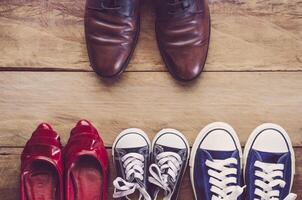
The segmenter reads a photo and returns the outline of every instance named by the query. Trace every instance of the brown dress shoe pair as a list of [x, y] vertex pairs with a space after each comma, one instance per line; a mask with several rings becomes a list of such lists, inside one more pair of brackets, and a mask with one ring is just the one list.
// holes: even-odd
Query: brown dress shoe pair
[[[189, 81], [194, 79], [200, 75], [203, 69], [206, 59], [208, 50], [210, 34], [210, 16], [207, 0], [154, 0], [156, 11], [156, 35], [159, 48], [164, 61], [168, 69], [175, 79], [185, 81]], [[86, 4], [85, 21], [85, 32], [88, 54], [92, 68], [102, 77], [113, 77], [117, 76], [123, 72], [128, 64], [135, 48], [138, 39], [140, 23], [140, 13], [139, 9], [141, 0], [87, 0]]]

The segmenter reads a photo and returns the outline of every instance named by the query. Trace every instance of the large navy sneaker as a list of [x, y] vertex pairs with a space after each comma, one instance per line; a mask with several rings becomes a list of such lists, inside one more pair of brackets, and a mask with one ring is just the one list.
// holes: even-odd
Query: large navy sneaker
[[293, 182], [295, 170], [295, 160], [293, 148], [289, 137], [285, 130], [279, 126], [274, 124], [263, 124], [255, 129], [250, 136], [245, 147], [244, 154], [244, 174], [247, 187], [247, 200], [295, 200], [297, 195], [290, 193]]
[[146, 134], [142, 130], [133, 128], [131, 129], [127, 129], [120, 133], [120, 134], [116, 139], [113, 145], [113, 158], [114, 164], [116, 168], [117, 176], [113, 183], [114, 187], [114, 192], [113, 197], [118, 198], [122, 200], [130, 200], [132, 197], [133, 199], [138, 192], [139, 195], [139, 199], [146, 200], [151, 200], [151, 199], [147, 191], [148, 187], [147, 173], [150, 162], [150, 142]]
[[233, 128], [228, 124], [220, 122], [216, 122], [211, 124], [202, 129], [194, 142], [191, 154], [190, 163], [190, 170], [191, 180], [196, 200], [234, 200], [241, 199], [240, 197], [243, 192], [244, 188], [240, 187], [241, 183], [241, 169], [242, 165], [241, 160], [242, 156], [242, 152], [239, 140]]
[[150, 165], [149, 170], [150, 175], [148, 180], [151, 183], [150, 188], [150, 194], [152, 199], [157, 199], [159, 193], [163, 193], [163, 200], [176, 200], [178, 196], [180, 189], [181, 182], [187, 166], [189, 158], [189, 152], [190, 150], [189, 145], [185, 137], [179, 131], [172, 129], [163, 129], [156, 135], [152, 143], [152, 153], [151, 160], [152, 164]]

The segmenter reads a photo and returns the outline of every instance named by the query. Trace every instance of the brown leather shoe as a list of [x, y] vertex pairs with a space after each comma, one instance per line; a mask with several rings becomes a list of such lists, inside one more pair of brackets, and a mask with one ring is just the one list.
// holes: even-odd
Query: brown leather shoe
[[116, 76], [123, 72], [129, 62], [135, 48], [139, 33], [139, 0], [87, 0], [85, 11], [85, 34], [89, 58], [92, 67], [101, 77], [111, 77]]
[[193, 80], [201, 74], [206, 60], [208, 50], [210, 34], [210, 17], [208, 4], [208, 0], [156, 0], [156, 11], [157, 15], [156, 24], [156, 32], [158, 44], [161, 54], [166, 65], [171, 74], [178, 80], [187, 81]]

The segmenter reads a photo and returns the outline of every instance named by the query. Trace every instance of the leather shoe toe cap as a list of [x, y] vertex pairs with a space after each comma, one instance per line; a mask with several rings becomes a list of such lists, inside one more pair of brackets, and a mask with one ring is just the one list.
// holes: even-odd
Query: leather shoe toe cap
[[196, 79], [202, 72], [206, 60], [207, 54], [207, 49], [199, 48], [191, 48], [193, 49], [183, 50], [173, 50], [169, 52], [166, 53], [165, 58], [165, 62], [169, 70], [174, 77], [179, 80], [184, 81], [190, 81]]
[[109, 78], [117, 76], [123, 72], [127, 65], [129, 53], [128, 54], [127, 50], [123, 50], [119, 48], [113, 47], [107, 47], [95, 45], [91, 45], [88, 49], [90, 61], [92, 67], [96, 73], [102, 77], [107, 78]]

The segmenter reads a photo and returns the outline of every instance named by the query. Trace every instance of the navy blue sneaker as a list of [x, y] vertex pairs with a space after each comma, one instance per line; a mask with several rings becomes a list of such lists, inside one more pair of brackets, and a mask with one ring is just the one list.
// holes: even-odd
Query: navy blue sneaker
[[113, 158], [114, 164], [116, 168], [117, 176], [113, 183], [114, 188], [114, 192], [113, 197], [123, 200], [136, 199], [135, 195], [139, 194], [139, 199], [148, 200], [152, 200], [148, 193], [148, 182], [147, 178], [148, 172], [148, 168], [150, 164], [150, 142], [147, 136], [143, 131], [139, 129], [131, 128], [132, 129], [127, 129], [120, 133], [120, 134], [116, 139], [113, 145]]
[[244, 188], [240, 186], [241, 184], [241, 174], [242, 164], [241, 160], [242, 156], [242, 151], [239, 140], [233, 128], [228, 124], [220, 122], [216, 122], [211, 124], [202, 129], [194, 142], [191, 154], [190, 163], [190, 170], [191, 180], [196, 200], [238, 200], [243, 192]]
[[150, 175], [148, 180], [151, 183], [150, 188], [150, 195], [152, 199], [156, 200], [160, 191], [163, 195], [163, 200], [175, 200], [177, 199], [183, 177], [188, 163], [189, 157], [189, 153], [190, 149], [187, 141], [183, 134], [176, 130], [172, 129], [163, 129], [156, 135], [152, 143], [152, 153], [151, 160], [152, 164], [150, 165], [149, 170]]
[[245, 182], [247, 186], [247, 200], [292, 200], [296, 199], [296, 195], [291, 193], [290, 194], [293, 182], [295, 170], [295, 160], [293, 148], [289, 137], [285, 130], [279, 126], [274, 124], [263, 124], [255, 129], [250, 136], [245, 147], [244, 154], [244, 170]]

